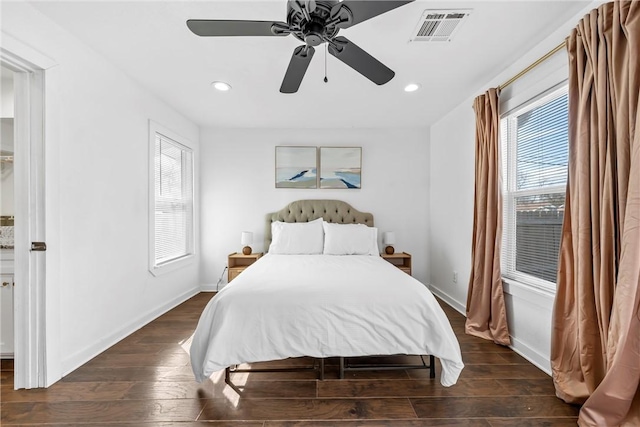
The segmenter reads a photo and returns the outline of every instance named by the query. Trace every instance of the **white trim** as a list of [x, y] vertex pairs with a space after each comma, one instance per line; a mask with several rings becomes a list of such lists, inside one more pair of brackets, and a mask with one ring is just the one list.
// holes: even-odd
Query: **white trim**
[[[517, 189], [516, 163], [518, 146], [517, 135], [517, 121], [518, 117], [537, 108], [566, 96], [568, 88], [566, 77], [563, 81], [552, 86], [542, 89], [539, 84], [535, 85], [538, 92], [535, 96], [500, 116], [501, 142], [501, 172], [506, 179], [502, 181], [503, 203], [503, 228], [501, 258], [501, 267], [503, 276], [519, 282], [519, 283], [550, 292], [555, 292], [556, 283], [521, 271], [516, 269], [517, 233], [516, 216], [517, 218], [516, 198], [523, 197], [552, 194], [566, 194], [566, 184], [539, 186], [522, 190]], [[510, 99], [519, 94], [518, 90], [513, 89], [511, 94]], [[538, 70], [536, 76], [540, 75], [540, 71]]]
[[555, 296], [556, 288], [556, 283], [551, 282], [513, 269], [512, 271], [503, 272], [502, 280], [506, 283], [516, 283], [522, 286], [526, 286]]
[[[186, 267], [196, 261], [197, 247], [198, 242], [196, 238], [196, 194], [197, 190], [195, 176], [196, 178], [196, 153], [195, 146], [187, 139], [154, 121], [149, 119], [149, 126], [148, 177], [149, 181], [148, 194], [148, 269], [155, 276], [161, 275]], [[182, 145], [191, 151], [192, 183], [192, 209], [191, 252], [185, 256], [156, 266], [155, 253], [155, 166], [154, 161], [156, 134], [162, 135]]]
[[58, 65], [56, 61], [44, 54], [38, 51], [30, 46], [23, 43], [14, 37], [4, 31], [0, 31], [0, 55], [3, 60], [15, 66], [19, 66], [22, 71], [31, 71], [39, 69], [46, 70]]
[[60, 233], [60, 134], [60, 108], [62, 96], [60, 92], [62, 71], [60, 67], [55, 67], [45, 70], [45, 121], [44, 125], [45, 139], [45, 180], [46, 184], [45, 211], [47, 251], [45, 308], [46, 322], [45, 340], [46, 350], [46, 388], [62, 378], [61, 369], [61, 334], [60, 297], [61, 293], [60, 272], [61, 268]]
[[[0, 61], [13, 70], [21, 73], [22, 87], [17, 89], [28, 96], [22, 113], [27, 115], [29, 122], [27, 128], [17, 131], [36, 143], [15, 159], [14, 167], [22, 168], [22, 183], [16, 183], [16, 188], [20, 188], [20, 194], [16, 193], [16, 204], [22, 203], [22, 208], [16, 207], [16, 281], [14, 308], [16, 346], [15, 351], [14, 388], [47, 387], [61, 378], [60, 371], [59, 333], [60, 329], [60, 306], [57, 293], [59, 267], [55, 257], [58, 251], [54, 249], [44, 253], [31, 254], [28, 250], [28, 243], [35, 240], [45, 241], [45, 226], [47, 231], [48, 243], [52, 243], [58, 235], [57, 223], [50, 221], [52, 211], [57, 220], [57, 193], [51, 194], [50, 189], [57, 186], [55, 168], [46, 168], [45, 158], [47, 149], [58, 140], [58, 125], [54, 117], [58, 100], [55, 72], [58, 64], [51, 58], [3, 31], [0, 31]], [[31, 214], [21, 219], [18, 209], [31, 209]], [[32, 255], [38, 260], [33, 267], [29, 266]], [[21, 194], [23, 199], [31, 198], [31, 202], [20, 201]], [[52, 261], [51, 254], [55, 259], [46, 266], [44, 260]], [[24, 89], [25, 83], [29, 83], [29, 89]], [[45, 181], [48, 185], [45, 197]], [[32, 271], [35, 276], [30, 278]]]
[[[168, 273], [174, 271], [178, 270], [192, 264], [196, 259], [195, 253], [193, 253], [183, 257], [163, 263], [159, 265], [153, 265], [155, 260], [156, 259], [150, 259], [149, 271], [155, 276], [160, 276]], [[151, 257], [153, 257], [152, 245], [155, 245], [155, 241], [149, 241], [149, 252], [151, 253]]]
[[64, 377], [93, 358], [107, 349], [159, 317], [201, 292], [196, 288], [187, 291], [159, 307], [151, 310], [134, 320], [130, 322], [122, 328], [112, 333], [105, 337], [101, 337], [99, 341], [77, 352], [62, 362], [62, 372]]
[[[56, 97], [51, 88], [52, 79], [44, 72], [57, 66], [54, 60], [3, 31], [0, 34], [0, 60], [2, 64], [15, 71], [16, 123], [16, 154], [14, 165], [16, 177], [15, 208], [16, 219], [15, 258], [16, 286], [14, 290], [15, 348], [14, 389], [49, 386], [60, 378], [58, 337], [60, 326], [59, 305], [55, 299], [57, 266], [51, 269], [54, 273], [54, 280], [50, 280], [50, 270], [46, 268], [45, 259], [49, 257], [46, 252], [30, 252], [30, 241], [45, 241], [45, 227], [49, 224], [45, 209], [55, 197], [45, 197], [45, 175], [52, 173], [45, 169], [45, 151], [51, 140], [55, 140], [57, 127], [47, 123], [52, 121], [49, 113], [56, 104]], [[49, 233], [57, 236], [58, 230], [51, 229]]]

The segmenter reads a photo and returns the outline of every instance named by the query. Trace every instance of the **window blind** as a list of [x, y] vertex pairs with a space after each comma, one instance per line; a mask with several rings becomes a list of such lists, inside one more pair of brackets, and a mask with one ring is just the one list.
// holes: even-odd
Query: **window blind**
[[192, 151], [178, 143], [156, 132], [155, 143], [154, 165], [155, 209], [155, 262], [157, 266], [191, 254], [193, 246], [193, 170]]
[[516, 190], [566, 184], [568, 152], [568, 119], [567, 94], [524, 113], [516, 118], [517, 141], [516, 154]]
[[531, 103], [502, 118], [501, 131], [503, 158], [503, 205], [503, 228], [502, 269], [505, 276], [532, 283], [547, 282], [556, 283], [558, 255], [564, 211], [568, 158], [568, 100], [566, 87]]

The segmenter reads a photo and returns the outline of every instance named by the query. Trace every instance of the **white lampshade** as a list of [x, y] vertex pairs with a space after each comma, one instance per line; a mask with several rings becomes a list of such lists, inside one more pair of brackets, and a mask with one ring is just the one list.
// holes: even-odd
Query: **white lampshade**
[[253, 241], [253, 232], [243, 231], [241, 235], [241, 245], [248, 246], [246, 245], [251, 245]]
[[395, 232], [384, 232], [383, 235], [383, 243], [387, 245], [393, 245], [396, 243], [396, 239]]

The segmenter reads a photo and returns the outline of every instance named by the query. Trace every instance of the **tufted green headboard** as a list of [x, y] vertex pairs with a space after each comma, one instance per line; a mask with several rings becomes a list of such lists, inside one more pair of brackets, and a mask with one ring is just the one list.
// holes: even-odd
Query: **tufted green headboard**
[[292, 222], [307, 222], [321, 217], [327, 222], [347, 224], [364, 224], [373, 228], [374, 224], [373, 215], [369, 213], [360, 212], [347, 203], [339, 200], [299, 200], [290, 203], [279, 211], [273, 213], [267, 214], [266, 218], [265, 237], [265, 253], [268, 249], [272, 239], [271, 232], [271, 223], [275, 221]]

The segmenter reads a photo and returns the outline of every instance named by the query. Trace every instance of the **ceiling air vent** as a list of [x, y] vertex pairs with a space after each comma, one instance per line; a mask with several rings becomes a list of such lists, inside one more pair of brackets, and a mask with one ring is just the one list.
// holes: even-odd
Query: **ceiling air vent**
[[414, 32], [414, 36], [410, 41], [426, 41], [431, 42], [450, 41], [462, 23], [471, 13], [471, 9], [459, 10], [425, 10]]

